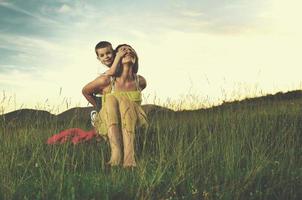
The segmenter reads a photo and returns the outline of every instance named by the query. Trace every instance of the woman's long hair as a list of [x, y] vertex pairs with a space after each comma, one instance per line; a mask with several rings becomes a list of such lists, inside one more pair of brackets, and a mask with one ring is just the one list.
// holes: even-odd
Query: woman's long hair
[[[117, 67], [116, 72], [114, 76], [118, 77], [121, 76], [123, 70], [121, 60], [120, 60]], [[134, 65], [133, 63], [133, 68], [132, 72], [136, 74], [138, 71], [138, 57], [136, 53], [137, 52], [134, 52], [135, 54], [136, 59]], [[121, 48], [123, 46], [127, 46], [132, 48], [133, 49], [130, 45], [126, 44], [121, 44], [117, 46], [114, 51], [115, 51], [115, 55], [118, 51], [120, 47]]]

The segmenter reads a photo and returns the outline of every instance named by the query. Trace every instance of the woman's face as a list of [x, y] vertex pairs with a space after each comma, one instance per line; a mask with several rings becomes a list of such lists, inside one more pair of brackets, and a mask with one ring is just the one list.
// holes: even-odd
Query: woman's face
[[119, 51], [124, 49], [126, 52], [126, 53], [122, 59], [122, 61], [121, 59], [122, 64], [126, 64], [130, 63], [134, 64], [136, 60], [136, 53], [130, 46], [126, 46], [126, 45], [121, 47], [120, 46]]

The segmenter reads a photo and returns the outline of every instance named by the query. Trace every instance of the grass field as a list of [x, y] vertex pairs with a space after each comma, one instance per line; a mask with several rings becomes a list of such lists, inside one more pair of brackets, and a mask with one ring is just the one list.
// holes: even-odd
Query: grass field
[[87, 123], [79, 121], [64, 122], [50, 121], [39, 119], [31, 119], [25, 124], [8, 124], [1, 120], [0, 129], [0, 199], [151, 199], [202, 199], [206, 200], [215, 199], [261, 199], [265, 200], [276, 199], [287, 200], [302, 199], [302, 101], [267, 101], [232, 104], [204, 110], [172, 112], [156, 112], [149, 116], [150, 126], [148, 130], [138, 130], [136, 144], [136, 154], [138, 166], [133, 170], [116, 167], [110, 169], [105, 164], [109, 158], [109, 145], [103, 141], [99, 142], [95, 140], [77, 145], [67, 144], [50, 146], [45, 143], [48, 137], [64, 129], [71, 127], [78, 127], [88, 130]]

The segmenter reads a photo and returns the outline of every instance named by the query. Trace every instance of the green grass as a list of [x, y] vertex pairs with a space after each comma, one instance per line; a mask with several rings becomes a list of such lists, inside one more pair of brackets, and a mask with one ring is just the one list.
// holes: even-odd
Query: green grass
[[259, 102], [225, 106], [206, 110], [175, 112], [159, 112], [149, 117], [150, 126], [147, 131], [140, 130], [137, 134], [136, 146], [137, 168], [133, 170], [126, 170], [120, 167], [108, 168], [105, 164], [109, 157], [109, 148], [106, 142], [93, 141], [76, 145], [68, 144], [50, 146], [44, 143], [51, 135], [69, 127], [78, 127], [88, 130], [85, 123], [74, 121], [63, 124], [58, 122], [44, 121], [33, 119], [25, 125], [12, 124], [8, 125], [1, 121], [0, 138], [0, 199], [174, 199], [265, 199], [299, 199], [302, 195], [302, 152], [301, 148], [302, 140], [302, 107], [300, 102], [288, 101], [276, 102]]

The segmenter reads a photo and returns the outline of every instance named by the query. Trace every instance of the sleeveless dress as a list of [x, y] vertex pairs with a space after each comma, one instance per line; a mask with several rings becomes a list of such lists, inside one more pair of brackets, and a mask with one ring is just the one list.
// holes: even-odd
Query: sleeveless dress
[[[144, 127], [147, 128], [148, 126], [147, 117], [141, 106], [142, 98], [141, 91], [139, 87], [139, 80], [137, 74], [135, 77], [136, 90], [132, 91], [115, 91], [115, 78], [111, 77], [111, 85], [110, 83], [111, 91], [103, 95], [102, 100], [102, 107], [100, 111], [96, 116], [95, 121], [95, 127], [98, 133], [103, 136], [106, 136], [108, 132], [108, 128], [113, 124], [117, 124], [120, 128], [125, 129], [129, 132], [134, 133], [136, 128]], [[117, 101], [119, 106], [119, 113], [117, 114], [107, 113], [106, 106], [110, 106], [106, 102], [114, 97]]]

